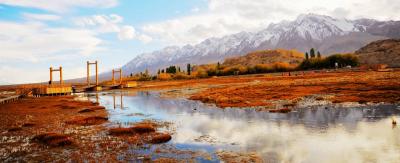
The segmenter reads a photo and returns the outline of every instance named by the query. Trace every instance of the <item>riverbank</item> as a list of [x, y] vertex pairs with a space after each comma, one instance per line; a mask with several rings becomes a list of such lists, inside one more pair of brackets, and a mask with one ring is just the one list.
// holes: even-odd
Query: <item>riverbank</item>
[[356, 102], [363, 104], [368, 102], [377, 103], [383, 102], [388, 103], [396, 103], [400, 101], [400, 71], [386, 72], [365, 71], [361, 72], [341, 72], [315, 73], [302, 76], [293, 76], [262, 78], [254, 78], [252, 82], [243, 83], [239, 85], [234, 85], [224, 86], [217, 88], [210, 88], [191, 95], [189, 99], [194, 100], [198, 100], [207, 103], [213, 103], [222, 108], [229, 107], [242, 107], [269, 106], [273, 105], [274, 101], [279, 101], [286, 100], [289, 105], [294, 105], [303, 98], [309, 96], [313, 96], [317, 100], [326, 100], [333, 103]]
[[[109, 111], [98, 103], [89, 101], [85, 96], [55, 96], [53, 97], [41, 97], [39, 98], [27, 97], [14, 102], [0, 105], [0, 162], [75, 162], [96, 161], [101, 160], [106, 162], [133, 161], [147, 162], [154, 161], [173, 160], [173, 162], [180, 161], [183, 154], [185, 160], [190, 160], [195, 157], [200, 157], [209, 158], [208, 154], [190, 151], [176, 149], [173, 145], [163, 144], [171, 140], [170, 130], [167, 130], [168, 124], [149, 119], [130, 124], [126, 127], [122, 127], [118, 124], [109, 121]], [[143, 151], [150, 150], [150, 146], [153, 152], [147, 153], [143, 153]]]
[[[24, 161], [22, 162], [37, 161], [65, 161], [73, 159], [79, 160], [94, 149], [94, 145], [91, 144], [89, 140], [103, 130], [103, 126], [98, 125], [106, 121], [96, 121], [92, 124], [84, 126], [82, 125], [71, 125], [65, 122], [79, 118], [102, 117], [107, 118], [107, 113], [105, 109], [92, 102], [86, 101], [77, 101], [74, 96], [63, 96], [58, 97], [24, 98], [12, 103], [0, 105], [0, 115], [1, 119], [0, 126], [0, 133], [1, 138], [0, 143], [1, 148], [0, 153], [0, 160], [7, 162]], [[85, 109], [92, 109], [92, 112], [84, 113], [78, 113]]]
[[400, 69], [395, 69], [392, 71], [383, 72], [375, 71], [353, 71], [349, 70], [333, 71], [319, 71], [297, 72], [289, 74], [284, 73], [232, 76], [226, 77], [216, 77], [204, 79], [162, 81], [140, 82], [139, 87], [132, 90], [154, 90], [161, 91], [162, 97], [177, 98], [187, 98], [191, 100], [197, 100], [206, 103], [214, 104], [220, 108], [235, 107], [265, 107], [267, 110], [272, 109], [276, 109], [276, 102], [279, 101], [286, 105], [292, 106], [306, 97], [311, 97], [315, 100], [320, 101], [326, 101], [332, 103], [336, 103], [353, 102], [362, 104], [370, 102], [373, 103], [396, 103], [400, 101]]

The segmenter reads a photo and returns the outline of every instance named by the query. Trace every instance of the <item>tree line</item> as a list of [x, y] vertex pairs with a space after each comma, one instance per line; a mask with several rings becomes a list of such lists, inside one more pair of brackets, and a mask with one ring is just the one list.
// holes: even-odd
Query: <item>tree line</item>
[[315, 56], [315, 52], [314, 48], [310, 48], [310, 57], [308, 56], [308, 52], [305, 53], [305, 59], [301, 62], [297, 68], [297, 70], [301, 70], [320, 69], [341, 68], [347, 66], [349, 66], [354, 67], [359, 65], [358, 57], [353, 54], [336, 54], [325, 57], [322, 57], [319, 51], [317, 52], [317, 56]]
[[143, 73], [141, 72], [134, 75], [135, 78], [142, 81], [147, 80], [153, 80], [158, 79], [162, 80], [177, 79], [202, 78], [205, 78], [213, 76], [241, 75], [250, 74], [268, 73], [279, 72], [284, 72], [322, 69], [339, 68], [347, 66], [351, 66], [354, 67], [359, 65], [358, 59], [355, 55], [351, 54], [336, 54], [325, 57], [317, 50], [312, 47], [309, 51], [305, 52], [305, 56], [303, 61], [300, 64], [296, 65], [283, 62], [279, 62], [268, 64], [259, 64], [247, 66], [241, 65], [228, 66], [223, 64], [219, 62], [215, 64], [207, 64], [192, 66], [189, 62], [186, 66], [186, 70], [180, 69], [182, 68], [178, 66], [172, 65], [164, 69], [160, 69], [157, 71], [157, 75], [153, 76], [150, 75], [147, 70]]
[[[183, 70], [181, 71], [181, 68], [178, 66], [172, 65], [164, 69], [158, 69], [157, 74], [167, 73], [172, 74], [174, 74], [182, 72], [185, 73], [185, 71]], [[191, 73], [192, 69], [190, 64], [188, 62], [186, 70], [187, 74], [187, 75], [191, 75]]]

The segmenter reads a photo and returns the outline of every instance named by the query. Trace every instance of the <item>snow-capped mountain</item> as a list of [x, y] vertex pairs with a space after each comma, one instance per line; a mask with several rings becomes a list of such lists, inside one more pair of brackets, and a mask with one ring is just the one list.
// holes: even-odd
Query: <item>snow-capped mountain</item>
[[194, 45], [188, 45], [181, 47], [173, 46], [149, 53], [139, 55], [124, 66], [123, 67], [125, 74], [133, 73], [143, 71], [147, 69], [154, 72], [158, 69], [166, 67], [170, 65], [179, 65], [183, 66], [188, 63], [195, 64], [200, 64], [221, 61], [227, 57], [242, 55], [254, 50], [284, 48], [285, 49], [296, 49], [300, 51], [306, 51], [312, 48], [316, 48], [324, 54], [348, 52], [352, 52], [367, 44], [372, 41], [388, 38], [400, 38], [400, 21], [380, 21], [369, 19], [350, 20], [344, 19], [338, 19], [327, 16], [313, 14], [299, 15], [295, 21], [283, 21], [277, 24], [271, 24], [263, 30], [256, 32], [242, 32], [220, 38], [209, 38], [198, 44]]

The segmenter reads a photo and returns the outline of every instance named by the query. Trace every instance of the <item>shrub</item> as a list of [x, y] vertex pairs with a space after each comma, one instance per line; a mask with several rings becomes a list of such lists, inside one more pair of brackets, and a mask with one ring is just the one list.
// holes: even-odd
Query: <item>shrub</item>
[[335, 54], [324, 58], [314, 58], [306, 60], [303, 60], [298, 67], [298, 69], [303, 70], [312, 69], [331, 68], [335, 68], [335, 63], [338, 63], [339, 68], [340, 67], [344, 67], [349, 65], [353, 67], [358, 66], [359, 64], [358, 57], [352, 54]]
[[203, 69], [198, 69], [197, 71], [196, 69], [195, 75], [196, 73], [196, 77], [201, 78], [207, 78], [208, 77], [208, 73]]
[[272, 72], [272, 67], [266, 64], [256, 64], [258, 65], [254, 66], [255, 73], [263, 73]]
[[173, 79], [179, 79], [177, 80], [182, 79], [189, 79], [192, 77], [183, 72], [178, 72], [180, 73], [175, 73], [177, 74], [173, 75]]
[[167, 73], [162, 73], [158, 75], [157, 78], [159, 80], [171, 80], [172, 79], [172, 75]]
[[287, 63], [281, 62], [276, 62], [278, 63], [274, 63], [273, 66], [273, 71], [276, 72], [283, 72], [295, 70], [293, 69], [296, 68]]

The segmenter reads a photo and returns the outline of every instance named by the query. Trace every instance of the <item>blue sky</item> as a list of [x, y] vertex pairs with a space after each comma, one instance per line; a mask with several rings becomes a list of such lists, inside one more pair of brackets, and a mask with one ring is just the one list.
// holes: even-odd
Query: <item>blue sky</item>
[[[30, 22], [35, 22], [44, 24], [48, 28], [70, 28], [72, 29], [81, 28], [74, 22], [83, 17], [91, 17], [95, 15], [104, 15], [102, 16], [117, 15], [123, 17], [123, 21], [117, 25], [122, 26], [132, 26], [136, 32], [140, 31], [139, 27], [147, 23], [161, 21], [191, 14], [193, 8], [202, 8], [207, 4], [202, 0], [156, 0], [149, 3], [145, 1], [140, 1], [124, 0], [122, 1], [117, 1], [117, 5], [110, 7], [90, 7], [74, 6], [68, 7], [67, 11], [60, 12], [31, 6], [22, 6], [10, 4], [0, 4], [0, 22], [23, 24]], [[120, 40], [115, 32], [102, 32], [93, 36], [102, 40], [101, 46], [108, 49], [97, 51], [89, 55], [72, 55], [67, 57], [43, 59], [39, 57], [34, 60], [16, 57], [2, 57], [0, 61], [2, 72], [0, 78], [0, 82], [15, 83], [35, 82], [48, 80], [48, 68], [51, 66], [57, 67], [61, 65], [64, 67], [64, 73], [67, 79], [85, 75], [85, 64], [86, 60], [99, 60], [100, 64], [100, 72], [108, 71], [115, 67], [118, 68], [140, 53], [152, 51], [163, 47], [163, 43], [155, 41], [148, 43], [135, 39], [130, 39]], [[52, 20], [47, 20], [31, 18], [26, 14], [47, 15], [57, 16]], [[30, 71], [26, 77], [29, 78], [16, 77], [16, 73], [22, 75]], [[8, 29], [2, 28], [1, 33], [6, 33]], [[29, 53], [29, 48], [23, 51]], [[60, 37], [64, 36], [60, 33]], [[4, 73], [11, 72], [8, 74]]]
[[66, 79], [86, 76], [85, 61], [99, 60], [100, 72], [105, 72], [123, 65], [138, 55], [173, 45], [182, 46], [186, 44], [196, 44], [209, 37], [218, 37], [243, 31], [256, 31], [267, 27], [269, 23], [274, 23], [284, 20], [294, 20], [299, 14], [308, 13], [314, 13], [328, 15], [338, 18], [372, 18], [382, 20], [399, 19], [400, 3], [396, 0], [377, 1], [373, 0], [332, 0], [328, 1], [308, 0], [285, 0], [280, 1], [272, 0], [149, 0], [142, 1], [135, 0], [28, 0], [0, 0], [0, 83], [23, 83], [48, 81], [48, 68], [52, 66], [57, 67], [62, 65], [64, 69], [64, 75]]

